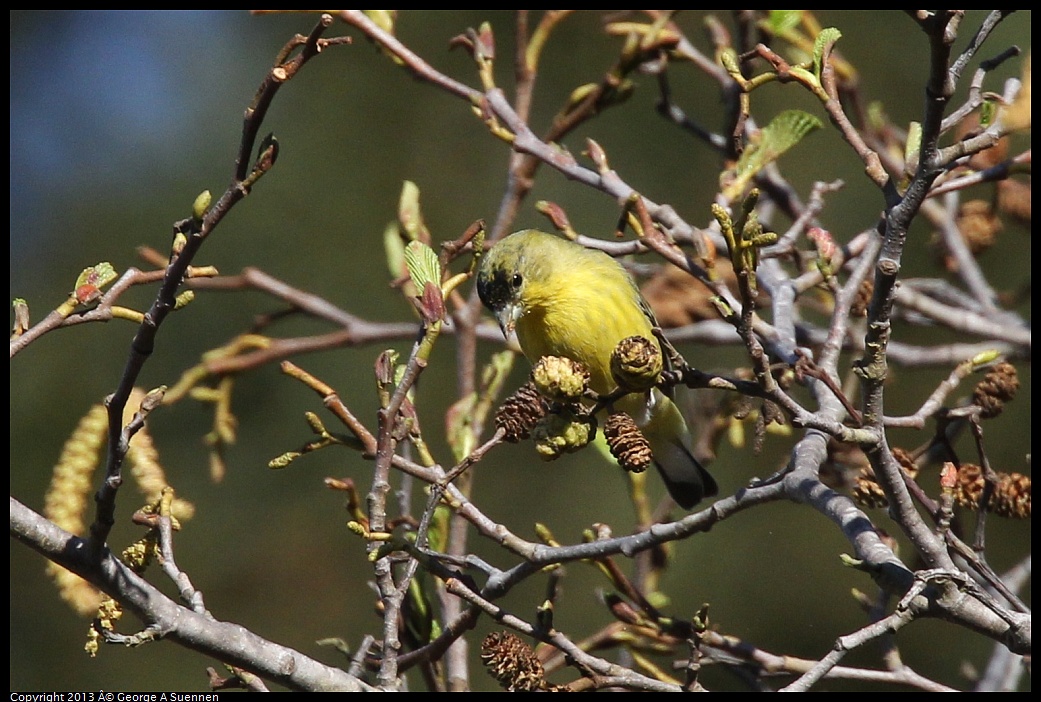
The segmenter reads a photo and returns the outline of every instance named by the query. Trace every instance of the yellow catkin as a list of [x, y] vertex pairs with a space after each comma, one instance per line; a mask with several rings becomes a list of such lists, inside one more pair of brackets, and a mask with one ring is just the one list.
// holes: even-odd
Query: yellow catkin
[[[85, 516], [93, 494], [93, 478], [106, 443], [108, 426], [108, 412], [102, 404], [92, 406], [80, 421], [64, 445], [61, 455], [54, 468], [51, 483], [45, 497], [44, 516], [66, 531], [82, 536], [86, 530]], [[138, 487], [149, 503], [156, 503], [167, 483], [154, 443], [146, 428], [142, 428], [132, 439], [127, 454], [127, 463]], [[54, 580], [61, 596], [77, 613], [87, 616], [95, 615], [102, 598], [94, 586], [57, 564], [48, 563], [47, 571]], [[194, 512], [194, 505], [186, 500], [174, 499], [171, 512], [174, 518], [180, 521], [190, 519]], [[129, 398], [123, 421], [129, 423], [145, 396], [144, 391], [135, 389]]]
[[[159, 456], [151, 436], [145, 427], [132, 438], [126, 458], [131, 467], [131, 473], [146, 501], [152, 503], [158, 501], [163, 489], [168, 486], [164, 471], [159, 461]], [[179, 521], [189, 520], [194, 514], [195, 508], [191, 502], [175, 497], [172, 504], [172, 516]]]
[[[153, 440], [145, 426], [131, 438], [126, 457], [133, 477], [146, 502], [150, 504], [158, 501], [164, 488], [169, 486]], [[124, 410], [123, 419], [124, 425], [129, 423], [140, 407], [146, 395], [142, 389], [135, 388], [128, 399]], [[173, 517], [179, 520], [189, 520], [194, 513], [194, 505], [182, 499], [175, 499], [172, 508]]]
[[[108, 423], [106, 409], [101, 405], [94, 405], [80, 421], [65, 444], [60, 457], [54, 468], [51, 483], [45, 497], [44, 515], [61, 528], [73, 534], [81, 535], [85, 532], [84, 516], [92, 491], [92, 478], [105, 442]], [[79, 614], [89, 616], [95, 613], [101, 601], [101, 595], [94, 587], [78, 576], [50, 561], [47, 566], [47, 571], [55, 581], [61, 597]]]

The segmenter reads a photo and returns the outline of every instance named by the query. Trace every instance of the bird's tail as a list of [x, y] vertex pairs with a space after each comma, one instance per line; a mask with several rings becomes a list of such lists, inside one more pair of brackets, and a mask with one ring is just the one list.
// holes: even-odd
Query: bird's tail
[[684, 509], [690, 510], [703, 499], [718, 494], [718, 484], [708, 472], [693, 456], [686, 447], [679, 443], [659, 441], [654, 441], [653, 437], [649, 437], [654, 455], [654, 462], [671, 497]]
[[658, 390], [653, 390], [648, 399], [647, 412], [641, 428], [651, 447], [654, 457], [654, 461], [671, 497], [683, 508], [689, 510], [703, 499], [718, 494], [718, 486], [713, 478], [694, 457], [688, 448], [691, 438], [686, 423], [678, 406]]

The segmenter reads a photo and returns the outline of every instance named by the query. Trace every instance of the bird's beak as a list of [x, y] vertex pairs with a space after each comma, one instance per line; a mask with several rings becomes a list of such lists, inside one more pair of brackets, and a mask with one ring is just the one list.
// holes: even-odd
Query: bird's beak
[[504, 336], [507, 340], [515, 330], [516, 323], [523, 314], [523, 310], [520, 304], [511, 302], [504, 305], [495, 315]]

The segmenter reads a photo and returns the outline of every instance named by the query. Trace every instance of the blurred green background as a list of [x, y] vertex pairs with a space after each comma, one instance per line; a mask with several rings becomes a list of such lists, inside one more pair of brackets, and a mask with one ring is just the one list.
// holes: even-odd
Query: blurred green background
[[[194, 197], [205, 188], [220, 194], [230, 179], [245, 108], [281, 46], [293, 33], [308, 33], [316, 17], [302, 14], [251, 16], [243, 11], [29, 12], [11, 12], [10, 296], [27, 298], [34, 321], [61, 302], [81, 269], [107, 259], [120, 271], [137, 264], [135, 246], [167, 250], [173, 222], [188, 215]], [[414, 80], [354, 32], [336, 23], [327, 36], [350, 33], [356, 40], [316, 58], [278, 94], [261, 132], [276, 134], [282, 147], [276, 167], [218, 228], [197, 260], [231, 274], [251, 265], [369, 319], [408, 321], [413, 313], [389, 284], [380, 240], [406, 178], [419, 184], [425, 217], [437, 240], [454, 238], [479, 217], [493, 222], [503, 190], [508, 149], [482, 126], [462, 101]], [[311, 438], [301, 413], [322, 410], [314, 395], [269, 366], [240, 377], [234, 390], [239, 442], [227, 452], [228, 476], [212, 484], [202, 437], [210, 428], [211, 410], [189, 400], [155, 414], [149, 423], [171, 481], [199, 512], [175, 539], [179, 564], [200, 588], [212, 614], [334, 665], [341, 656], [314, 641], [338, 635], [352, 645], [379, 629], [361, 541], [346, 532], [342, 496], [323, 487], [324, 476], [351, 477], [366, 489], [371, 465], [344, 451], [320, 451], [277, 473], [266, 468], [269, 459]], [[852, 587], [873, 591], [870, 581], [838, 563], [850, 546], [819, 516], [789, 503], [746, 512], [705, 535], [675, 545], [676, 561], [664, 585], [678, 616], [689, 617], [706, 601], [719, 628], [771, 651], [816, 659], [865, 620], [847, 594]], [[108, 646], [92, 661], [82, 651], [88, 623], [69, 612], [45, 576], [43, 559], [12, 541], [10, 617], [11, 690], [206, 690], [208, 658], [163, 641], [134, 650]], [[39, 511], [52, 467], [77, 420], [117, 384], [135, 326], [119, 321], [60, 330], [37, 341], [11, 363], [11, 493]], [[530, 539], [534, 520], [546, 522], [561, 541], [574, 542], [591, 522], [607, 522], [620, 535], [634, 523], [623, 482], [589, 451], [549, 465], [534, 460], [530, 445], [504, 447], [476, 469], [475, 499], [491, 516]], [[715, 155], [656, 115], [654, 78], [643, 76], [630, 103], [605, 113], [565, 142], [573, 154], [581, 153], [586, 136], [597, 139], [623, 178], [656, 201], [670, 203], [692, 223], [706, 223], [720, 168]], [[920, 117], [928, 54], [923, 36], [902, 13], [869, 11], [820, 12], [821, 23], [842, 29], [839, 50], [859, 68], [865, 100], [881, 100], [896, 125]], [[207, 293], [165, 323], [140, 385], [171, 384], [206, 351], [248, 328], [255, 316], [280, 307], [259, 293]], [[831, 197], [821, 219], [841, 242], [873, 224], [883, 204], [850, 150], [826, 127], [781, 163], [804, 199], [815, 180], [845, 179], [847, 188]], [[621, 40], [604, 36], [599, 13], [582, 12], [562, 23], [544, 55], [532, 122], [539, 133], [576, 85], [598, 79], [616, 57]], [[512, 11], [402, 12], [397, 36], [434, 66], [471, 85], [479, 85], [467, 52], [448, 49], [449, 39], [488, 20], [496, 31], [501, 85], [511, 86]], [[993, 644], [937, 622], [912, 625], [899, 638], [905, 661], [923, 674], [959, 686], [962, 663], [984, 666]], [[515, 225], [546, 225], [531, 205], [541, 197], [564, 205], [579, 231], [605, 237], [619, 217], [616, 204], [545, 169]], [[359, 417], [374, 418], [372, 364], [384, 345], [314, 354], [294, 360], [336, 387]], [[555, 624], [577, 639], [610, 621], [595, 592], [606, 584], [587, 565], [571, 564]], [[987, 431], [991, 459], [998, 469], [1029, 472], [1029, 375], [1024, 372], [1023, 399]], [[452, 340], [444, 338], [422, 383], [419, 407], [428, 439], [437, 437], [455, 386]], [[774, 439], [763, 456], [725, 447], [713, 469], [725, 494], [782, 466], [789, 443]], [[983, 262], [997, 288], [1014, 288], [1029, 280], [1030, 242], [1025, 230], [1009, 227]], [[673, 82], [677, 101], [704, 125], [718, 127], [721, 109], [714, 84], [688, 67], [676, 67]], [[993, 521], [988, 535], [993, 566], [1000, 572], [1029, 551], [1029, 524]], [[949, 369], [916, 370], [913, 382], [897, 367], [888, 412], [912, 412]], [[822, 113], [795, 87], [771, 86], [752, 101], [759, 122], [790, 106]], [[1024, 11], [1001, 25], [981, 55], [991, 57], [1012, 43], [1029, 51], [1031, 14]], [[681, 349], [699, 368], [731, 367], [743, 363], [739, 348]], [[529, 619], [545, 594], [538, 577], [505, 598], [503, 606]], [[927, 232], [919, 227], [908, 246], [907, 275], [932, 274]], [[484, 618], [471, 648], [475, 689], [498, 689], [476, 664], [476, 644], [493, 626]], [[710, 53], [698, 11], [678, 18], [702, 50]], [[511, 563], [497, 547], [472, 539], [474, 550], [498, 566]], [[292, 335], [329, 329], [296, 320], [272, 331]], [[723, 672], [707, 670], [705, 683], [715, 690], [738, 685]], [[992, 91], [1020, 69], [1012, 60], [986, 83]], [[155, 291], [141, 288], [123, 300], [144, 310]], [[904, 341], [949, 339], [904, 327]], [[125, 491], [118, 516], [125, 522], [137, 497]], [[973, 11], [963, 26], [962, 47], [982, 16]], [[125, 524], [113, 533], [114, 546], [137, 537]], [[869, 651], [858, 651], [849, 664], [878, 665]], [[914, 447], [928, 436], [908, 432], [895, 437]], [[452, 463], [443, 441], [432, 441], [439, 461]], [[173, 595], [173, 589], [155, 572], [149, 579]], [[409, 341], [389, 344], [406, 355]], [[510, 382], [521, 383], [523, 361]]]

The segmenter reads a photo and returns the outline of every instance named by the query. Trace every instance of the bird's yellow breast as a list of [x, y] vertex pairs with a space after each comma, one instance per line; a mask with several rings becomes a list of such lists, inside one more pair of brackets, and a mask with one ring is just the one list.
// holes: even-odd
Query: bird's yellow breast
[[525, 295], [524, 313], [516, 324], [517, 336], [525, 355], [533, 361], [548, 355], [565, 356], [581, 363], [589, 369], [591, 388], [600, 393], [608, 393], [616, 387], [610, 372], [610, 356], [618, 342], [629, 336], [640, 335], [654, 341], [651, 322], [640, 305], [639, 294], [628, 275], [616, 262], [601, 254], [593, 262], [583, 261], [586, 265], [569, 269], [565, 274], [555, 274], [537, 282], [531, 280]]

